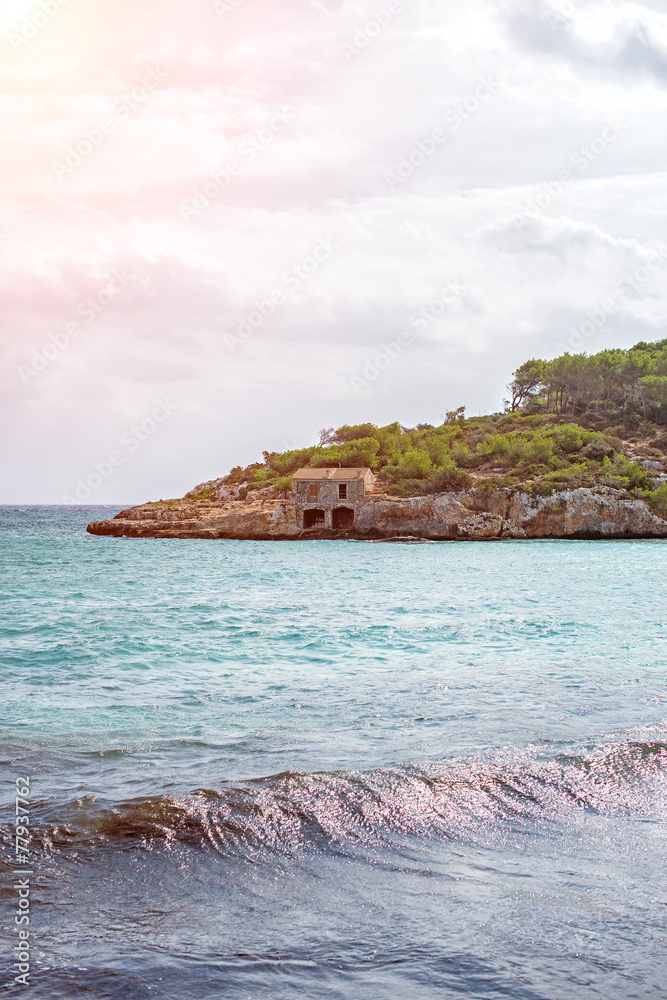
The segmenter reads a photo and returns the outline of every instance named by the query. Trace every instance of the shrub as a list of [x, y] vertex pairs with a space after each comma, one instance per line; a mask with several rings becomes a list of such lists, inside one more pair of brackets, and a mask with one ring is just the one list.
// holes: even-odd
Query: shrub
[[214, 487], [212, 483], [207, 483], [199, 486], [188, 492], [185, 496], [186, 499], [197, 500], [203, 500], [210, 499], [212, 496], [214, 491]]
[[553, 438], [538, 433], [529, 441], [525, 445], [522, 450], [525, 460], [532, 463], [546, 464], [553, 455]]
[[602, 433], [606, 436], [618, 439], [624, 439], [627, 435], [626, 428], [622, 425], [619, 424], [615, 425], [610, 425], [604, 428]]
[[667, 452], [667, 434], [663, 434], [650, 442], [651, 446], [658, 449], [663, 452]]
[[232, 485], [240, 483], [245, 481], [245, 472], [242, 466], [235, 466], [224, 479], [225, 483]]
[[475, 490], [485, 504], [500, 500], [504, 495], [498, 484], [495, 480], [484, 479], [475, 481]]
[[428, 453], [430, 458], [434, 465], [439, 466], [445, 465], [451, 461], [451, 453], [447, 439], [440, 436], [434, 437], [425, 438], [423, 446]]
[[528, 479], [532, 479], [549, 471], [549, 467], [542, 465], [524, 465], [522, 469], [524, 476]]
[[427, 485], [427, 491], [434, 493], [458, 491], [469, 487], [472, 483], [471, 477], [465, 472], [457, 468], [451, 460], [447, 464], [437, 470], [435, 474], [429, 481]]
[[559, 448], [565, 453], [570, 454], [578, 451], [582, 448], [584, 441], [581, 428], [576, 425], [570, 424], [562, 427], [553, 433]]
[[430, 478], [435, 470], [428, 452], [423, 449], [410, 449], [404, 453], [396, 463], [387, 467], [386, 474], [391, 481], [405, 480], [410, 479], [422, 480]]
[[262, 486], [273, 485], [272, 481], [276, 479], [277, 473], [272, 469], [261, 468], [253, 470], [252, 479], [252, 486]]
[[565, 469], [555, 470], [544, 476], [543, 482], [550, 484], [557, 483], [563, 487], [572, 488], [592, 484], [593, 480], [590, 469], [586, 463], [578, 463], [571, 465]]
[[609, 487], [621, 490], [628, 490], [630, 486], [630, 480], [626, 477], [615, 475], [608, 475], [602, 480], [602, 484]]
[[419, 480], [411, 479], [407, 479], [399, 482], [392, 486], [391, 491], [392, 495], [400, 497], [409, 497], [418, 496], [423, 494], [423, 483]]
[[[631, 462], [622, 455], [616, 455], [614, 462], [610, 463], [613, 470], [611, 478], [615, 478], [619, 477], [628, 482], [628, 488], [650, 489], [653, 485], [652, 480], [645, 469], [636, 462]], [[612, 485], [612, 483], [605, 482], [606, 485]], [[606, 462], [603, 468], [607, 469]]]
[[648, 504], [652, 511], [663, 519], [667, 520], [667, 484], [663, 484], [655, 490], [651, 491], [639, 491], [642, 497]]
[[602, 430], [608, 421], [607, 415], [593, 412], [591, 411], [587, 411], [577, 418], [577, 423], [582, 426], [592, 430]]
[[615, 450], [612, 444], [600, 436], [589, 442], [582, 450], [581, 454], [586, 458], [599, 462], [603, 461], [605, 457], [609, 457], [613, 456]]
[[343, 443], [355, 440], [364, 439], [375, 437], [378, 430], [377, 426], [371, 423], [356, 425], [345, 425], [335, 430], [335, 440], [339, 443]]
[[530, 492], [533, 496], [551, 496], [554, 492], [554, 487], [550, 482], [542, 480], [532, 483], [529, 488]]
[[510, 440], [507, 436], [500, 434], [494, 434], [489, 436], [486, 440], [477, 444], [476, 453], [478, 457], [485, 458], [497, 457], [500, 461], [509, 459], [511, 448]]
[[274, 454], [270, 455], [269, 460], [270, 467], [275, 470], [278, 474], [283, 475], [291, 474], [301, 467], [308, 465], [315, 454], [325, 450], [315, 447], [293, 450], [280, 454]]
[[309, 464], [314, 467], [367, 467], [373, 469], [378, 468], [377, 454], [380, 447], [379, 442], [374, 438], [367, 437], [352, 440], [343, 444], [330, 446], [325, 449], [317, 449], [317, 453], [312, 458]]
[[292, 476], [281, 477], [271, 484], [273, 487], [276, 493], [285, 493], [291, 491], [292, 487]]
[[473, 468], [477, 465], [481, 464], [481, 459], [472, 452], [466, 444], [456, 442], [452, 448], [452, 457], [457, 466], [468, 468]]
[[526, 467], [531, 465], [544, 466], [552, 463], [554, 459], [554, 438], [551, 433], [535, 432], [517, 432], [506, 435], [496, 434], [489, 435], [485, 440], [478, 443], [475, 456], [479, 465], [479, 460], [492, 459], [502, 465], [514, 468], [519, 467]]

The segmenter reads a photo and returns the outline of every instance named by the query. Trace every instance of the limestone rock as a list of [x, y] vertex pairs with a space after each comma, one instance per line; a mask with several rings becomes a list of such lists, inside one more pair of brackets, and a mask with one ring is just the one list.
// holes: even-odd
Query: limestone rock
[[146, 504], [121, 511], [114, 519], [90, 523], [87, 530], [92, 534], [132, 537], [179, 538], [282, 539], [333, 538], [379, 539], [405, 536], [434, 540], [485, 540], [505, 538], [598, 538], [667, 537], [667, 520], [652, 513], [647, 504], [618, 490], [606, 488], [594, 491], [589, 489], [564, 490], [549, 497], [537, 497], [507, 489], [488, 491], [473, 489], [456, 494], [448, 493], [412, 498], [398, 498], [371, 495], [356, 508], [354, 529], [347, 531], [304, 530], [298, 521], [296, 509], [291, 499], [277, 500], [260, 497], [237, 500], [186, 500]]
[[595, 491], [584, 488], [565, 490], [551, 496], [534, 498], [524, 493], [517, 493], [511, 498], [503, 531], [504, 537], [561, 538], [612, 538], [635, 537], [667, 537], [667, 521], [653, 514], [645, 502], [631, 497], [621, 491], [608, 488]]
[[289, 538], [298, 537], [300, 532], [296, 524], [294, 505], [283, 501], [232, 501], [219, 503], [210, 501], [186, 501], [181, 504], [147, 504], [122, 511], [111, 520], [90, 523], [87, 530], [93, 534], [134, 537], [179, 538], [237, 538], [242, 539]]

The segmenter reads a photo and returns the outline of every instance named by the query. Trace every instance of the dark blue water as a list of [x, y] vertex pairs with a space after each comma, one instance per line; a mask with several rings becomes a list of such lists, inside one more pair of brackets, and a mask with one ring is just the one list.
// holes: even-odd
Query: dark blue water
[[317, 541], [299, 543], [113, 539], [85, 535], [86, 523], [116, 513], [105, 508], [5, 508], [0, 511], [2, 710], [3, 925], [8, 942], [0, 955], [1, 985], [11, 982], [13, 892], [9, 856], [15, 776], [31, 776], [34, 867], [31, 902], [31, 998], [179, 998], [513, 998], [538, 1000], [659, 998], [667, 981], [666, 909], [667, 727], [665, 542], [656, 541], [391, 544]]

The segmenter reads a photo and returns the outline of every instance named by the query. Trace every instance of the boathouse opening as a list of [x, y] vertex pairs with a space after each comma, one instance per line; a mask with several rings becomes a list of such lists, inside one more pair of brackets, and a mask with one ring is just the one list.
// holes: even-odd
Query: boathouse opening
[[354, 510], [346, 507], [338, 507], [333, 509], [332, 516], [332, 525], [335, 530], [349, 530], [353, 528], [354, 524]]
[[310, 528], [324, 527], [325, 521], [325, 514], [323, 509], [304, 509], [303, 522], [303, 526], [305, 529]]

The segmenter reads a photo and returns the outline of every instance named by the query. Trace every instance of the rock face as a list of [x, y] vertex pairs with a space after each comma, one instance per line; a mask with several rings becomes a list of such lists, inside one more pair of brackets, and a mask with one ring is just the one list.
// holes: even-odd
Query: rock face
[[456, 494], [443, 494], [411, 498], [371, 497], [358, 509], [353, 530], [304, 530], [297, 521], [297, 512], [292, 500], [255, 499], [222, 501], [173, 501], [141, 505], [122, 511], [111, 520], [92, 522], [87, 529], [91, 534], [123, 537], [265, 539], [351, 538], [368, 540], [407, 537], [435, 540], [488, 540], [506, 538], [667, 538], [667, 521], [653, 513], [644, 502], [612, 489], [562, 491], [549, 497], [534, 497], [529, 494], [500, 490], [493, 493], [471, 490]]
[[179, 503], [158, 503], [142, 505], [122, 511], [111, 520], [90, 523], [88, 533], [132, 537], [221, 538], [258, 539], [282, 539], [297, 538], [300, 533], [297, 527], [294, 507], [289, 501], [261, 500], [230, 501], [183, 501]]

